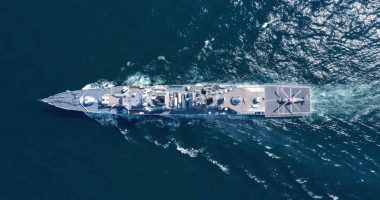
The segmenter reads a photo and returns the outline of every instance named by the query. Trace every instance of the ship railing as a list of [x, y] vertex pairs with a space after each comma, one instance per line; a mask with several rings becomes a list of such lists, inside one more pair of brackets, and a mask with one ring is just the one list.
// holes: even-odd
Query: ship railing
[[264, 112], [262, 111], [248, 111], [246, 112], [239, 112], [236, 114], [241, 115], [264, 115]]

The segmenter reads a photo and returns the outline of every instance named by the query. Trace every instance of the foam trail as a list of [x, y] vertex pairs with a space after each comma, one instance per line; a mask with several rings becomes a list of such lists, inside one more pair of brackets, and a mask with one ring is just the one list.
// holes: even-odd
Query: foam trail
[[229, 174], [229, 169], [227, 165], [224, 165], [213, 159], [211, 157], [209, 154], [206, 154], [204, 155], [207, 160], [213, 164], [219, 167], [219, 169], [221, 169], [224, 173]]
[[185, 154], [191, 157], [197, 157], [198, 153], [202, 152], [202, 149], [198, 150], [193, 148], [188, 148], [188, 149], [181, 146], [177, 143], [175, 143], [176, 147], [176, 149], [182, 153], [183, 154]]
[[91, 113], [86, 112], [85, 114], [89, 117], [94, 119], [102, 125], [105, 126], [118, 126], [118, 123], [116, 117], [112, 115], [108, 114]]
[[95, 89], [108, 88], [113, 87], [117, 84], [115, 82], [106, 80], [105, 79], [101, 79], [97, 81], [92, 83], [87, 84], [81, 89], [84, 90]]
[[129, 135], [129, 130], [125, 128], [124, 129], [119, 127], [118, 126], [120, 133], [122, 133], [122, 134], [126, 140], [131, 142], [135, 142], [133, 138], [127, 135]]
[[260, 179], [256, 176], [251, 173], [246, 169], [244, 169], [245, 174], [252, 180], [254, 180], [256, 183], [261, 184], [265, 187], [263, 188], [268, 188], [268, 185], [267, 185], [265, 180]]
[[152, 85], [152, 83], [151, 78], [147, 76], [140, 73], [136, 73], [126, 78], [127, 79], [123, 82], [125, 85], [136, 86], [147, 86]]
[[270, 157], [274, 159], [281, 159], [281, 157], [274, 154], [270, 152], [266, 151], [264, 152]]
[[342, 86], [328, 85], [323, 87], [319, 87], [313, 88], [313, 108], [315, 112], [319, 115], [343, 115], [357, 117], [365, 116], [374, 111], [375, 112], [379, 110], [380, 106], [380, 83], [375, 83], [373, 84], [368, 84], [348, 85]]

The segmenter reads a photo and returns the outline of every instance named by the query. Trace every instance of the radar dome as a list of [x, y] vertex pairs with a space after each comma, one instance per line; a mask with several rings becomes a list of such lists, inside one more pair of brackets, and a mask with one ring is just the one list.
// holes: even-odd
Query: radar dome
[[255, 98], [254, 99], [254, 103], [258, 103], [262, 102], [263, 99], [261, 97], [257, 97]]
[[234, 105], [238, 105], [242, 100], [243, 99], [239, 96], [233, 96], [231, 99], [231, 104]]

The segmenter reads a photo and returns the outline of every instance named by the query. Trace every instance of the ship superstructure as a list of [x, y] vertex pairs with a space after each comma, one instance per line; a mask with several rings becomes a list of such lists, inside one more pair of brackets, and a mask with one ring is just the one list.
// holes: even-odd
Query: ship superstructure
[[211, 84], [209, 85], [170, 85], [144, 86], [118, 86], [107, 88], [82, 90], [68, 91], [51, 96], [42, 100], [42, 101], [63, 109], [92, 113], [111, 114], [120, 116], [137, 115], [158, 115], [167, 116], [172, 115], [188, 117], [222, 116], [236, 116], [240, 115], [275, 118], [276, 117], [294, 117], [307, 115], [311, 113], [311, 88], [306, 86], [263, 85], [223, 85]]

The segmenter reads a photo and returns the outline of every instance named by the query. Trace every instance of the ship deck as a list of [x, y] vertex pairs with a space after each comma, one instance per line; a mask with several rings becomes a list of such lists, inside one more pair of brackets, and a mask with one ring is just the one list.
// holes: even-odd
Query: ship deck
[[[185, 91], [185, 86], [181, 87], [170, 87], [164, 90], [156, 89], [154, 96], [160, 96], [165, 98], [166, 107], [163, 110], [159, 109], [153, 113], [145, 112], [144, 107], [141, 103], [145, 89], [137, 89], [131, 88], [130, 92], [126, 98], [122, 99], [121, 91], [125, 87], [119, 86], [111, 88], [93, 89], [85, 90], [69, 91], [57, 94], [43, 100], [43, 101], [61, 108], [69, 110], [75, 110], [85, 112], [97, 113], [118, 114], [123, 113], [124, 106], [129, 106], [130, 114], [150, 114], [155, 115], [186, 114], [208, 114], [212, 113], [230, 115], [258, 115], [271, 118], [282, 117], [292, 117], [303, 116], [311, 113], [311, 88], [306, 86], [289, 86], [255, 85], [253, 86], [224, 86], [216, 89], [210, 86], [205, 87], [208, 91], [203, 95], [208, 95], [202, 99], [213, 98], [213, 102], [206, 107], [198, 106], [194, 105], [202, 101], [195, 99], [196, 94], [202, 95], [203, 86], [193, 86], [189, 91]], [[302, 103], [298, 102], [293, 104], [289, 103], [277, 109], [280, 106], [279, 99], [284, 98], [290, 98], [292, 97], [301, 99]], [[93, 104], [84, 106], [79, 101], [86, 96], [90, 96], [97, 100]], [[99, 101], [104, 96], [108, 96], [108, 105], [103, 105]], [[169, 102], [176, 102], [170, 95], [176, 94], [178, 104], [172, 107]], [[231, 103], [233, 97], [238, 97], [240, 102], [235, 104]], [[180, 104], [180, 98], [184, 101], [189, 98], [189, 106], [185, 103]], [[256, 97], [261, 97], [262, 102], [253, 102]], [[191, 97], [180, 96], [188, 93], [192, 93]], [[224, 99], [220, 105], [217, 103], [219, 99]]]
[[[264, 90], [264, 88], [245, 88], [241, 87], [243, 88], [237, 88], [231, 89], [233, 90], [229, 92], [224, 94], [224, 97], [226, 100], [223, 105], [223, 107], [226, 107], [231, 109], [239, 113], [260, 112], [264, 112], [265, 106], [265, 101], [262, 102], [258, 104], [257, 103], [257, 107], [252, 107], [254, 98], [259, 97], [263, 98], [263, 100], [265, 95]], [[240, 96], [243, 100], [243, 102], [237, 105], [232, 105], [230, 99], [234, 96]]]

